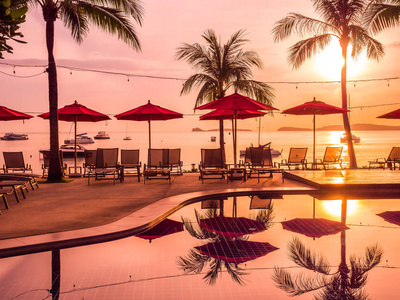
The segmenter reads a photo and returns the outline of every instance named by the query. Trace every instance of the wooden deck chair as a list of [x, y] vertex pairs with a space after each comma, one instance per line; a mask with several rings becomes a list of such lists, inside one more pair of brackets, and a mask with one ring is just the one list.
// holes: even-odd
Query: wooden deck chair
[[85, 161], [83, 165], [84, 171], [84, 177], [88, 175], [86, 174], [95, 169], [96, 162], [97, 150], [89, 150], [85, 149], [84, 151], [84, 155]]
[[385, 169], [387, 167], [391, 170], [395, 170], [397, 164], [400, 170], [400, 147], [392, 147], [392, 148], [387, 158], [378, 158], [372, 161], [369, 161], [369, 169], [374, 168], [381, 168]]
[[341, 156], [343, 148], [344, 147], [326, 147], [325, 153], [323, 159], [316, 159], [315, 166], [318, 168], [319, 165], [324, 166], [322, 167], [326, 170], [332, 167], [338, 166], [341, 170], [342, 168], [342, 163]]
[[171, 184], [171, 175], [169, 163], [169, 153], [168, 149], [148, 149], [148, 163], [144, 165], [143, 178], [144, 176], [144, 185], [146, 180], [157, 179], [167, 179]]
[[169, 155], [168, 162], [171, 170], [171, 174], [182, 175], [183, 175], [182, 169], [183, 163], [181, 160], [181, 149], [179, 148], [175, 148], [177, 149], [168, 149]]
[[8, 173], [9, 171], [16, 172], [21, 172], [26, 173], [24, 172], [28, 171], [32, 173], [32, 169], [30, 165], [29, 164], [25, 164], [23, 154], [23, 152], [3, 152], [4, 162], [3, 168], [4, 172], [4, 173]]
[[139, 149], [121, 149], [121, 161], [120, 165], [122, 169], [121, 171], [123, 175], [123, 177], [128, 176], [137, 176], [138, 178], [138, 182], [140, 182], [141, 172], [141, 163], [139, 157]]
[[[90, 177], [94, 177], [95, 181], [98, 180], [104, 180], [109, 179], [113, 180], [114, 186], [117, 179], [122, 182], [122, 177], [120, 174], [120, 169], [118, 163], [118, 148], [98, 148], [96, 155], [96, 163], [95, 167], [92, 171], [88, 172], [88, 185], [90, 185]], [[112, 178], [108, 178], [109, 175]]]
[[222, 152], [220, 148], [215, 149], [201, 149], [201, 161], [199, 165], [200, 174], [199, 179], [201, 179], [203, 184], [204, 179], [224, 179], [228, 172], [226, 164], [222, 156]]
[[[282, 168], [274, 167], [273, 165], [271, 151], [269, 146], [267, 147], [250, 147], [246, 149], [246, 155], [245, 160], [246, 168], [249, 168], [248, 174], [248, 178], [252, 178], [252, 174], [257, 174], [258, 182], [260, 182], [260, 178], [272, 178], [274, 173], [282, 173], [282, 181], [284, 181], [284, 177], [283, 175], [284, 171]], [[264, 174], [269, 174], [269, 176], [261, 176]]]
[[291, 147], [289, 153], [288, 159], [282, 159], [280, 163], [275, 163], [275, 166], [279, 168], [287, 166], [290, 171], [291, 167], [295, 169], [305, 169], [305, 167], [307, 163], [306, 156], [308, 148], [307, 147], [301, 148], [297, 148]]
[[[48, 173], [49, 166], [50, 162], [50, 150], [42, 150], [41, 152], [43, 156], [43, 160], [42, 167], [43, 172], [42, 177], [45, 178], [47, 177]], [[63, 174], [64, 176], [67, 170], [67, 166], [63, 161], [63, 154], [61, 150], [59, 151], [60, 159], [60, 163]]]
[[34, 190], [34, 186], [39, 187], [38, 183], [36, 179], [37, 178], [42, 176], [37, 174], [17, 173], [0, 173], [0, 182], [5, 181], [19, 181], [25, 183], [25, 185], [29, 184], [30, 185], [32, 190]]

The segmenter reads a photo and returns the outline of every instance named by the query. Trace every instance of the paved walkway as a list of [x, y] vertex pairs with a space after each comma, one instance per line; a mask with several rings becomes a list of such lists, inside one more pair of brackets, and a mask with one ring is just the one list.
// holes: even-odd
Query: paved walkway
[[137, 178], [131, 177], [126, 178], [125, 182], [113, 185], [112, 181], [91, 182], [89, 187], [86, 178], [76, 179], [68, 183], [49, 184], [41, 183], [39, 188], [29, 192], [26, 199], [22, 199], [18, 204], [13, 196], [8, 196], [10, 210], [0, 206], [2, 210], [0, 232], [0, 240], [5, 239], [88, 228], [108, 224], [121, 219], [140, 209], [165, 198], [185, 193], [222, 191], [231, 189], [250, 188], [260, 189], [265, 188], [297, 187], [302, 188], [307, 186], [289, 179], [282, 183], [281, 174], [276, 174], [273, 179], [262, 179], [259, 184], [256, 179], [250, 179], [245, 182], [241, 181], [227, 182], [223, 180], [207, 180], [202, 184], [196, 173], [188, 173], [181, 176], [173, 176], [171, 186], [164, 180], [155, 180], [137, 183]]

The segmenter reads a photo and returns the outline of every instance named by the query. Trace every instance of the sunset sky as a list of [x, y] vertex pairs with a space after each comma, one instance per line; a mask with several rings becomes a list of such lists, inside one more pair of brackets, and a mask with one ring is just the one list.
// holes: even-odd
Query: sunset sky
[[[245, 29], [250, 42], [244, 48], [258, 53], [264, 64], [263, 70], [254, 69], [254, 79], [271, 83], [275, 90], [276, 98], [273, 106], [283, 110], [315, 98], [341, 107], [340, 84], [312, 84], [280, 84], [271, 82], [305, 82], [340, 80], [340, 51], [332, 51], [304, 64], [299, 70], [293, 70], [287, 62], [287, 49], [301, 38], [297, 36], [275, 45], [271, 33], [274, 23], [292, 11], [316, 17], [310, 0], [287, 0], [275, 1], [253, 0], [244, 1], [220, 0], [189, 1], [175, 0], [144, 0], [145, 15], [142, 27], [136, 26], [143, 52], [136, 52], [115, 37], [103, 33], [92, 27], [87, 38], [79, 46], [72, 38], [59, 19], [56, 23], [55, 54], [57, 64], [70, 67], [162, 77], [186, 78], [194, 72], [184, 61], [176, 61], [173, 56], [181, 43], [202, 43], [201, 34], [207, 29], [214, 29], [224, 42], [238, 29]], [[190, 130], [193, 126], [208, 129], [218, 127], [217, 122], [207, 121], [198, 121], [199, 112], [193, 115], [196, 92], [180, 97], [182, 80], [170, 80], [130, 77], [100, 73], [74, 71], [58, 68], [59, 108], [75, 100], [102, 113], [114, 115], [146, 103], [149, 98], [152, 103], [183, 113], [185, 119], [154, 123], [153, 130], [169, 130], [173, 131]], [[47, 76], [43, 67], [27, 68], [16, 67], [8, 66], [2, 63], [33, 66], [47, 64], [47, 55], [45, 45], [45, 24], [39, 9], [32, 8], [27, 15], [27, 21], [21, 29], [28, 44], [13, 44], [14, 54], [5, 54], [5, 59], [0, 62], [2, 89], [2, 105], [35, 115], [48, 111]], [[352, 109], [350, 118], [352, 123], [369, 123], [389, 125], [400, 125], [400, 121], [375, 118], [379, 115], [400, 108], [400, 80], [348, 83], [351, 107], [364, 107]], [[393, 29], [375, 37], [385, 45], [386, 54], [380, 62], [368, 61], [361, 56], [357, 65], [349, 69], [349, 80], [379, 79], [400, 76], [399, 67], [400, 50], [399, 29]], [[308, 116], [286, 116], [276, 113], [274, 117], [264, 117], [262, 129], [272, 131], [284, 126], [312, 127], [312, 118]], [[18, 129], [22, 131], [46, 131], [49, 122], [36, 118], [25, 122], [2, 122], [2, 132]], [[317, 126], [341, 124], [341, 116], [336, 115], [317, 118]], [[126, 121], [117, 121], [114, 117], [108, 124], [108, 131], [125, 131]], [[254, 119], [240, 122], [239, 127], [255, 129], [258, 123]], [[145, 131], [148, 126], [142, 122], [134, 122], [129, 125], [132, 130]], [[96, 124], [87, 124], [87, 130], [105, 130]], [[68, 130], [71, 124], [60, 122], [60, 130]], [[16, 76], [41, 75], [25, 78]], [[375, 107], [367, 106], [386, 104]]]

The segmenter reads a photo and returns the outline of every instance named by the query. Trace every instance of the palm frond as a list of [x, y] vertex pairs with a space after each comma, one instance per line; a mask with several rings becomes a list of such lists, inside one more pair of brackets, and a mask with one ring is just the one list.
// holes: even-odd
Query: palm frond
[[353, 25], [349, 27], [350, 31], [351, 40], [352, 48], [352, 57], [355, 58], [361, 54], [364, 49], [366, 49], [367, 55], [368, 58], [378, 61], [383, 57], [385, 53], [384, 50], [384, 46], [378, 41], [369, 35], [367, 31], [363, 27]]
[[283, 268], [274, 268], [274, 272], [272, 276], [272, 280], [274, 281], [277, 287], [293, 296], [301, 295], [308, 292], [315, 291], [322, 288], [326, 287], [330, 283], [320, 274], [316, 274], [307, 278], [302, 272], [298, 274], [293, 276]]
[[381, 32], [389, 28], [392, 28], [400, 25], [400, 5], [399, 1], [395, 0], [390, 0], [386, 1], [371, 1], [366, 10], [363, 17], [363, 26], [370, 30], [374, 34]]
[[[121, 40], [125, 42], [133, 47], [137, 50], [140, 50], [140, 43], [138, 37], [132, 24], [128, 16], [127, 16], [121, 11], [117, 9], [110, 7], [94, 5], [94, 4], [79, 0], [74, 3], [76, 3], [77, 9], [81, 10], [84, 17], [94, 25], [104, 30], [109, 33], [117, 36]], [[63, 6], [59, 9], [62, 10]]]
[[233, 85], [237, 91], [245, 94], [252, 98], [256, 99], [258, 101], [264, 103], [268, 105], [273, 105], [273, 100], [275, 96], [274, 92], [274, 88], [266, 83], [253, 80], [238, 80], [233, 83]]
[[288, 59], [289, 64], [293, 66], [293, 69], [297, 69], [308, 59], [312, 58], [316, 54], [323, 50], [331, 42], [332, 36], [331, 34], [325, 34], [323, 35], [315, 36], [298, 42], [294, 45], [289, 48], [289, 52]]
[[60, 17], [66, 27], [70, 28], [72, 37], [79, 43], [81, 43], [86, 35], [87, 35], [89, 30], [88, 25], [88, 21], [82, 10], [71, 0], [65, 0], [61, 3], [62, 7], [59, 11]]
[[324, 257], [319, 255], [307, 248], [305, 246], [300, 240], [299, 238], [295, 237], [289, 242], [288, 249], [289, 247], [289, 258], [298, 265], [305, 268], [322, 274], [329, 275], [330, 273], [330, 269], [329, 264]]
[[296, 13], [289, 13], [288, 16], [276, 22], [272, 32], [275, 42], [281, 41], [289, 37], [293, 34], [297, 34], [301, 37], [308, 35], [317, 36], [321, 35], [332, 34], [338, 34], [339, 30], [335, 27], [325, 22]]
[[221, 271], [222, 267], [222, 261], [218, 259], [213, 259], [211, 263], [210, 264], [210, 269], [203, 278], [205, 280], [206, 284], [213, 285], [215, 284], [218, 277], [218, 273]]
[[254, 218], [256, 221], [264, 223], [266, 229], [268, 229], [272, 227], [273, 225], [272, 220], [273, 222], [274, 216], [275, 218], [274, 213], [273, 205], [272, 203], [270, 209], [264, 209], [260, 210]]
[[215, 89], [217, 83], [215, 79], [208, 75], [203, 73], [197, 73], [192, 75], [187, 79], [186, 79], [182, 87], [181, 94], [181, 95], [190, 93], [192, 90], [200, 87], [205, 86], [207, 90], [208, 89]]
[[201, 273], [206, 264], [212, 259], [209, 256], [203, 255], [198, 251], [194, 249], [189, 249], [189, 253], [186, 257], [178, 256], [176, 261], [179, 267], [183, 270], [185, 274], [197, 274]]
[[241, 278], [244, 276], [248, 274], [248, 272], [246, 272], [241, 268], [237, 265], [227, 262], [224, 263], [225, 267], [229, 275], [231, 276], [232, 280], [236, 282], [240, 285], [245, 285], [245, 281]]

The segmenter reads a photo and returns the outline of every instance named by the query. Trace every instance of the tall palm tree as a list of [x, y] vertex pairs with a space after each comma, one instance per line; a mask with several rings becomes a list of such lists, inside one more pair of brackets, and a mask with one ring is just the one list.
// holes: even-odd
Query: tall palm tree
[[61, 19], [66, 27], [71, 30], [72, 36], [79, 44], [88, 33], [90, 23], [104, 30], [109, 33], [117, 35], [119, 39], [125, 42], [137, 50], [140, 50], [140, 44], [133, 25], [130, 19], [131, 18], [141, 25], [143, 14], [143, 9], [140, 0], [106, 0], [102, 1], [90, 0], [29, 0], [30, 5], [38, 6], [42, 9], [44, 20], [46, 24], [46, 43], [48, 55], [48, 69], [47, 67], [49, 90], [50, 136], [50, 162], [48, 176], [48, 181], [61, 181], [62, 174], [59, 155], [58, 128], [58, 117], [57, 113], [58, 105], [58, 98], [57, 75], [56, 64], [53, 51], [55, 38], [54, 29], [55, 20]]
[[[259, 101], [272, 106], [274, 96], [272, 87], [265, 83], [253, 80], [252, 67], [263, 68], [262, 62], [258, 55], [255, 51], [244, 51], [242, 48], [249, 40], [245, 38], [245, 30], [236, 31], [227, 42], [223, 46], [213, 30], [209, 29], [203, 33], [202, 37], [205, 41], [205, 47], [197, 43], [192, 45], [185, 43], [176, 51], [176, 59], [185, 61], [192, 66], [196, 73], [190, 76], [184, 83], [181, 91], [181, 95], [190, 93], [194, 89], [198, 88], [200, 89], [196, 99], [195, 107], [208, 102], [224, 97], [229, 89], [242, 93]], [[220, 147], [223, 152], [223, 157], [225, 158], [223, 127], [223, 121], [220, 119]]]
[[400, 0], [372, 0], [369, 5], [364, 15], [364, 24], [375, 34], [385, 30], [389, 28], [399, 26], [400, 24]]
[[[308, 17], [298, 13], [289, 13], [288, 16], [278, 21], [273, 28], [273, 33], [275, 42], [279, 42], [294, 34], [301, 36], [311, 36], [302, 40], [289, 48], [288, 62], [297, 70], [304, 62], [320, 52], [329, 45], [332, 39], [337, 39], [340, 43], [342, 55], [344, 62], [341, 71], [341, 87], [342, 109], [348, 109], [347, 92], [347, 54], [349, 46], [352, 46], [351, 58], [357, 58], [366, 48], [367, 58], [378, 60], [384, 55], [383, 45], [368, 34], [367, 30], [361, 26], [361, 19], [364, 11], [367, 5], [365, 0], [312, 0], [315, 11], [321, 16], [321, 20]], [[352, 141], [352, 135], [348, 115], [347, 113], [343, 113], [343, 123], [347, 141], [350, 163], [350, 168], [357, 168], [356, 158]]]

